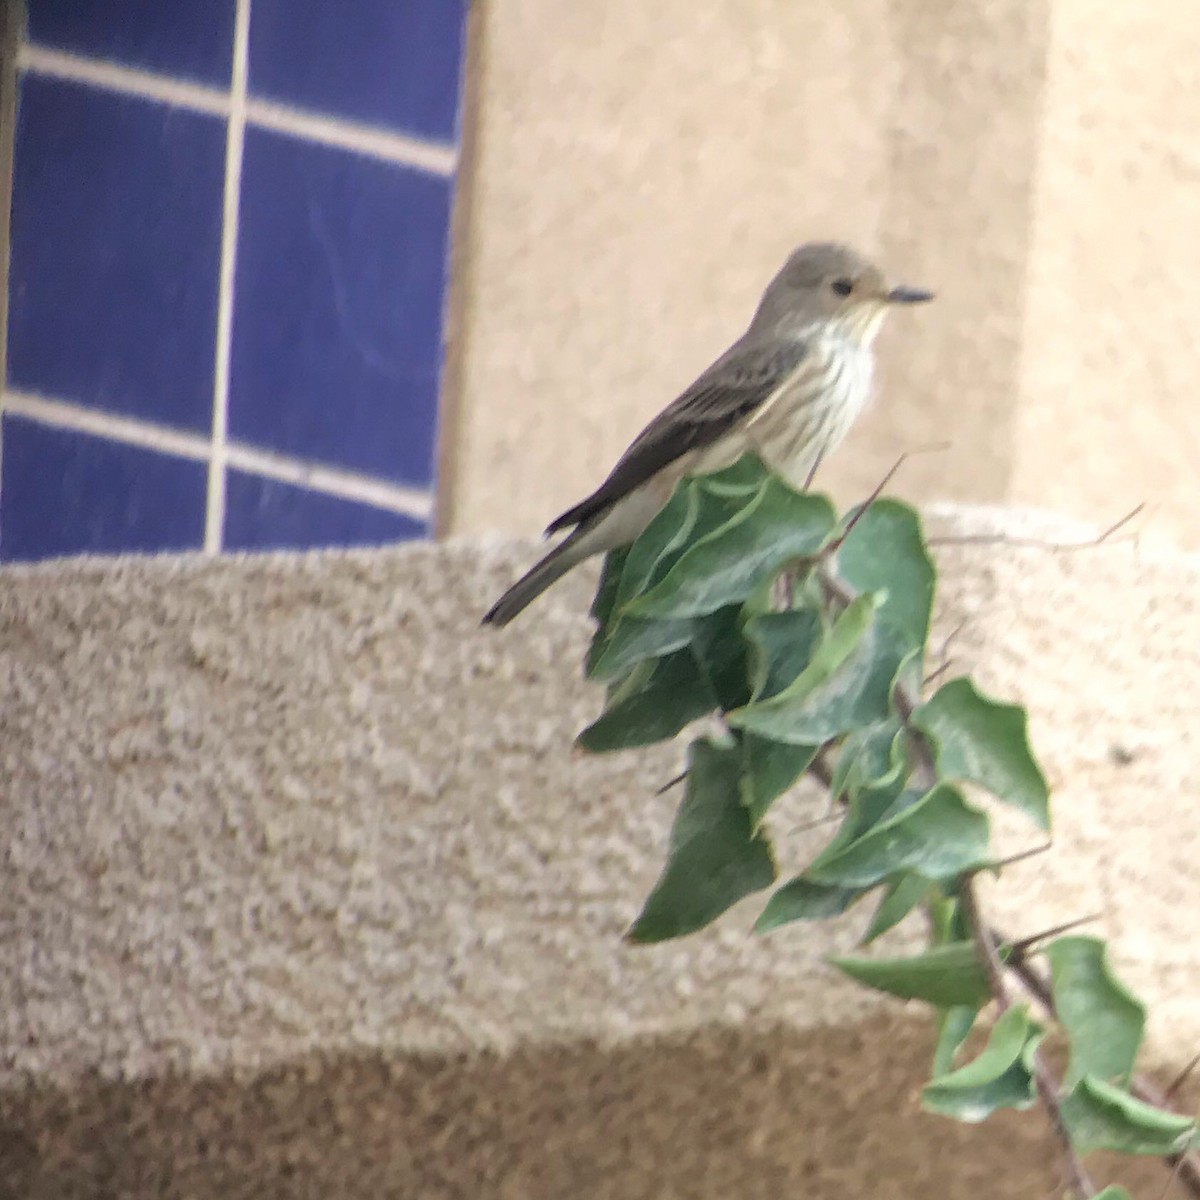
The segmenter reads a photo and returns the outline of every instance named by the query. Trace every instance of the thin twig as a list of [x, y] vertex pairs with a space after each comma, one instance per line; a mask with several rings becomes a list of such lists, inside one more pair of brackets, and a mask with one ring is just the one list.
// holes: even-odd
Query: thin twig
[[[1021, 983], [1027, 993], [1039, 1003], [1051, 1019], [1056, 1019], [1057, 1015], [1050, 983], [1034, 964], [1020, 956], [1011, 956], [1005, 965]], [[1165, 1156], [1165, 1160], [1173, 1169], [1171, 1178], [1179, 1180], [1193, 1200], [1200, 1200], [1200, 1153], [1192, 1149]], [[1134, 1074], [1129, 1081], [1129, 1090], [1137, 1098], [1166, 1112], [1174, 1111], [1171, 1105], [1172, 1092], [1170, 1088], [1165, 1091], [1151, 1080], [1140, 1074]], [[1012, 941], [994, 927], [990, 929], [992, 938], [1008, 945]], [[1190, 1064], [1181, 1077], [1185, 1077], [1192, 1068]]]
[[[1035, 1050], [1028, 1059], [1038, 1096], [1051, 1121], [1060, 1144], [1063, 1162], [1071, 1185], [1080, 1197], [1093, 1197], [1097, 1190], [1073, 1145], [1061, 1108], [1061, 1091], [1059, 1083], [1039, 1052]], [[973, 874], [965, 874], [960, 880], [957, 892], [961, 909], [985, 973], [993, 999], [1001, 1013], [1011, 1005], [1004, 969], [992, 930], [986, 925], [980, 912]]]
[[1197, 1053], [1167, 1087], [1165, 1094], [1168, 1099], [1173, 1099], [1183, 1086], [1187, 1080], [1200, 1064], [1200, 1053]]
[[1009, 964], [1015, 958], [1019, 959], [1025, 957], [1030, 949], [1046, 939], [1058, 936], [1074, 929], [1093, 922], [1103, 917], [1103, 913], [1093, 913], [1086, 916], [1062, 923], [1009, 944], [1010, 948]]
[[[974, 873], [965, 873], [959, 880], [957, 893], [961, 909], [989, 985], [989, 991], [1001, 1013], [1012, 1004], [994, 932], [984, 921], [979, 906]], [[1038, 1097], [1050, 1120], [1060, 1146], [1060, 1152], [1071, 1185], [1081, 1197], [1093, 1197], [1096, 1189], [1075, 1149], [1062, 1113], [1060, 1088], [1057, 1080], [1042, 1056], [1036, 1051], [1030, 1055], [1029, 1064]], [[905, 685], [897, 684], [894, 693], [897, 710], [909, 733], [909, 743], [915, 757], [918, 786], [933, 787], [937, 779], [936, 763], [932, 747], [922, 732], [911, 723], [917, 702]]]
[[[1030, 1065], [1039, 1099], [1050, 1117], [1071, 1183], [1083, 1198], [1096, 1195], [1096, 1190], [1073, 1145], [1062, 1114], [1060, 1086], [1039, 1052], [1030, 1056]], [[1004, 977], [1005, 965], [999, 962], [998, 946], [1012, 941], [982, 921], [973, 876], [967, 874], [959, 882], [959, 900], [989, 981], [989, 990], [1001, 1008], [1011, 1003]], [[911, 721], [918, 702], [908, 687], [898, 683], [893, 693], [897, 711], [910, 735], [909, 741], [916, 763], [914, 779], [918, 787], [931, 788], [937, 781], [936, 763], [931, 745]], [[1051, 986], [1027, 960], [1019, 956], [1007, 966], [1052, 1018], [1056, 1013]], [[1190, 1150], [1164, 1157], [1193, 1198], [1200, 1200], [1200, 1154]], [[827, 598], [843, 608], [855, 600], [854, 593], [828, 568], [827, 561], [822, 563], [818, 579]], [[1130, 1082], [1130, 1091], [1142, 1101], [1171, 1112], [1168, 1098], [1150, 1080], [1135, 1075]], [[1108, 537], [1142, 510], [1140, 505], [1103, 534], [1096, 544]]]
[[[837, 551], [861, 519], [879, 497], [884, 489], [897, 473], [910, 456], [945, 450], [949, 448], [949, 442], [920, 446], [901, 454], [867, 497], [857, 508], [840, 535], [824, 547], [822, 553], [828, 557]], [[815, 474], [815, 465], [812, 474]]]
[[1049, 841], [1043, 845], [1016, 852], [1005, 857], [989, 862], [984, 869], [998, 871], [1006, 867], [1044, 854], [1053, 848], [1053, 842]]
[[1041, 549], [1051, 551], [1074, 551], [1098, 548], [1110, 540], [1113, 535], [1139, 515], [1146, 507], [1144, 502], [1139, 504], [1097, 536], [1075, 543], [1059, 543], [1033, 538], [1018, 538], [1003, 534], [975, 534], [932, 536], [926, 539], [929, 546], [965, 545], [1002, 545], [1010, 547]]
[[655, 796], [661, 796], [686, 779], [689, 771], [685, 769], [662, 785], [654, 792]]

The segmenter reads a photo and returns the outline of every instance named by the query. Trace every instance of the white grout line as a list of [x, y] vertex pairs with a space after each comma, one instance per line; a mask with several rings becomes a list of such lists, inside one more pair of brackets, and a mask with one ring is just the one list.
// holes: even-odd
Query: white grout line
[[30, 72], [91, 84], [99, 88], [136, 95], [209, 114], [227, 116], [230, 110], [230, 96], [223, 91], [121, 66], [108, 62], [28, 44], [21, 44], [17, 53], [17, 68]]
[[[243, 122], [270, 130], [368, 155], [443, 177], [453, 176], [457, 163], [457, 149], [452, 145], [411, 137], [384, 129], [290, 107], [256, 97], [246, 97], [243, 85]], [[49, 75], [222, 117], [231, 117], [234, 97], [221, 90], [70, 53], [24, 43], [18, 48], [17, 67], [30, 73]], [[234, 88], [237, 84], [237, 39], [240, 26], [235, 26]]]
[[[349, 471], [309, 463], [237, 443], [229, 443], [223, 448], [227, 467], [418, 519], [430, 519], [434, 500], [428, 491], [389, 483]], [[211, 463], [214, 446], [209, 438], [132, 418], [100, 411], [26, 392], [6, 391], [0, 394], [0, 410], [55, 428], [70, 430], [199, 462]]]
[[357, 124], [307, 111], [288, 107], [258, 98], [250, 98], [247, 102], [247, 119], [253, 125], [312, 141], [346, 149], [414, 168], [436, 175], [449, 177], [454, 173], [457, 163], [457, 152], [454, 147], [405, 136], [375, 127]]
[[383, 482], [348, 471], [294, 460], [271, 452], [240, 444], [230, 444], [227, 449], [228, 462], [231, 467], [279, 481], [418, 519], [430, 519], [433, 509], [433, 498], [429, 492]]
[[72, 430], [201, 462], [210, 461], [211, 444], [208, 438], [117, 414], [107, 413], [32, 393], [7, 390], [0, 397], [0, 409], [53, 427]]
[[236, 0], [231, 85], [229, 100], [218, 293], [211, 432], [212, 448], [208, 474], [204, 550], [212, 555], [220, 552], [224, 528], [226, 480], [226, 451], [236, 263], [242, 166], [245, 135], [246, 92], [248, 71], [250, 0]]

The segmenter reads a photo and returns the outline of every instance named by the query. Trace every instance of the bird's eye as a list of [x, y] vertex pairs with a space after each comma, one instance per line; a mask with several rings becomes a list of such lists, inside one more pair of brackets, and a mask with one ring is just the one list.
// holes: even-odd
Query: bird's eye
[[854, 286], [853, 280], [845, 277], [841, 277], [834, 280], [831, 285], [834, 292], [842, 296], [849, 296], [853, 290]]

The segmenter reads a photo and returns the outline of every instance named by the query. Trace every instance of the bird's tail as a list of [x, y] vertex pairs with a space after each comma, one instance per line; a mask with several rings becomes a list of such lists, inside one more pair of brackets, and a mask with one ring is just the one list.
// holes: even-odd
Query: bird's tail
[[587, 546], [584, 529], [577, 529], [562, 542], [549, 552], [532, 568], [505, 592], [484, 616], [482, 623], [502, 627], [511, 621], [544, 591], [581, 561], [597, 551]]

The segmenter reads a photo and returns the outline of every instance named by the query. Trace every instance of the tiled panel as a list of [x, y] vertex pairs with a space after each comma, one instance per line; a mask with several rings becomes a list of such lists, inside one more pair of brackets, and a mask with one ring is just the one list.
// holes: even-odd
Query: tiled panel
[[323, 545], [375, 545], [427, 536], [428, 528], [424, 521], [307, 489], [237, 471], [228, 472], [224, 547], [231, 550], [252, 550], [278, 548], [300, 548]]
[[227, 85], [231, 74], [235, 0], [27, 0], [29, 40], [36, 44], [114, 61], [120, 64], [219, 85]]
[[3, 460], [0, 469], [0, 559], [37, 559], [84, 552], [155, 551], [197, 548], [202, 544], [205, 511], [206, 469], [202, 464], [72, 431], [50, 428], [9, 414], [2, 426]]
[[229, 408], [230, 437], [272, 450], [419, 486], [432, 479], [450, 188], [450, 181], [353, 153], [256, 129], [246, 130], [237, 262]]
[[453, 140], [456, 130], [466, 0], [254, 0], [251, 17], [249, 86], [251, 93], [373, 124], [382, 125], [432, 139]]
[[12, 200], [8, 378], [11, 387], [200, 431], [210, 428], [226, 128], [218, 119], [55, 79], [28, 75], [21, 80]]

